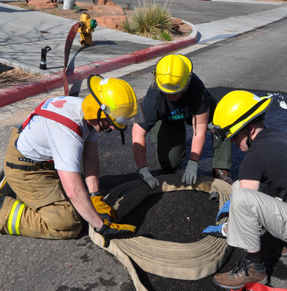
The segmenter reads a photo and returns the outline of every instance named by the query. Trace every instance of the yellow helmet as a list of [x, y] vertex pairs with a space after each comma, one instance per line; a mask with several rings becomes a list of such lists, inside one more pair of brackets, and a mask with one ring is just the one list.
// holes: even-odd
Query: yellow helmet
[[271, 104], [273, 100], [272, 95], [260, 97], [252, 93], [245, 91], [232, 91], [224, 96], [218, 103], [213, 116], [213, 121], [207, 127], [214, 133], [216, 138], [219, 139], [225, 140], [229, 139], [242, 129], [255, 118], [264, 113]]
[[152, 88], [157, 88], [161, 91], [167, 94], [174, 94], [187, 89], [191, 77], [193, 66], [191, 60], [185, 56], [177, 54], [170, 54], [160, 59], [156, 65], [156, 69], [153, 73], [154, 77]]
[[123, 80], [115, 78], [103, 78], [97, 75], [92, 74], [88, 79], [88, 87], [91, 93], [83, 100], [82, 107], [84, 114], [84, 119], [96, 119], [107, 118], [112, 125], [117, 129], [123, 131], [127, 128], [127, 124], [131, 123], [132, 119], [137, 113], [137, 100], [134, 92], [131, 86]]

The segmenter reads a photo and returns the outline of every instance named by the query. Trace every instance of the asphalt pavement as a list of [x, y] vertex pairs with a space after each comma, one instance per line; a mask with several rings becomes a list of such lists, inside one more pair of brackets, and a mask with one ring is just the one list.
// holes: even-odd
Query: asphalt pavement
[[[39, 240], [24, 237], [0, 236], [0, 262], [1, 266], [0, 283], [0, 290], [52, 290], [109, 290], [134, 291], [133, 284], [127, 271], [121, 263], [111, 255], [94, 245], [84, 230], [78, 239], [65, 241]], [[61, 94], [64, 90], [61, 86], [65, 40], [71, 27], [75, 22], [67, 19], [14, 7], [2, 0], [0, 4], [0, 62], [44, 74], [44, 81], [14, 88], [0, 92], [0, 121], [1, 125], [0, 144], [0, 164], [3, 164], [3, 157], [10, 133], [11, 124], [20, 123], [39, 103], [47, 98]], [[170, 43], [166, 43], [131, 35], [97, 26], [93, 36], [95, 47], [84, 49], [78, 45], [79, 35], [75, 38], [70, 57], [69, 67], [73, 72], [73, 76], [70, 80], [71, 90], [82, 90], [80, 96], [86, 96], [87, 90], [81, 80], [91, 73], [99, 73], [104, 75], [108, 72], [109, 76], [119, 76], [152, 65], [163, 54], [176, 50], [184, 54], [191, 51], [203, 48], [221, 40], [244, 33], [277, 21], [287, 16], [287, 3], [264, 2], [260, 5], [257, 0], [255, 12], [238, 15], [238, 11], [229, 10], [226, 18], [194, 24], [190, 23], [194, 30], [189, 37]], [[124, 162], [130, 160], [130, 151], [123, 154], [119, 148], [121, 161], [114, 161], [110, 152], [106, 151], [107, 146], [100, 151], [102, 161], [110, 161], [109, 165], [102, 165], [105, 175], [101, 180], [112, 188], [128, 180], [138, 178], [137, 173], [132, 172], [130, 164], [121, 169]], [[212, 277], [193, 282], [185, 282], [178, 280], [159, 281], [155, 290], [196, 290], [203, 291], [220, 290], [212, 285]], [[271, 278], [271, 286], [287, 289], [286, 269], [287, 258], [276, 258], [276, 262]], [[47, 55], [47, 71], [39, 70], [41, 49], [48, 45], [53, 49]], [[115, 133], [103, 139], [108, 145], [120, 143], [120, 136]], [[234, 261], [226, 264], [223, 271], [234, 266]], [[131, 140], [131, 131], [126, 132], [126, 140]], [[155, 287], [155, 281], [160, 279], [151, 278], [149, 283]], [[240, 2], [254, 5], [255, 1], [240, 1]], [[151, 151], [147, 153], [151, 158], [155, 153]], [[240, 257], [241, 253], [236, 253], [232, 257]], [[80, 84], [81, 88], [77, 88], [76, 83]], [[113, 172], [122, 173], [115, 176]], [[33, 98], [23, 99], [32, 95]]]

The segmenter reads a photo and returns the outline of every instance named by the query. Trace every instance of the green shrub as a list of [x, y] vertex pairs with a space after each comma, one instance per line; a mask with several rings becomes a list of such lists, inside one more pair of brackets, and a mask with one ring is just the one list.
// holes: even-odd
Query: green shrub
[[154, 39], [165, 40], [170, 40], [173, 27], [173, 21], [168, 7], [167, 2], [162, 7], [155, 4], [155, 2], [152, 3], [148, 0], [143, 0], [142, 5], [139, 1], [139, 9], [138, 7], [123, 24], [124, 31], [133, 34], [135, 34]]
[[162, 32], [161, 34], [161, 38], [167, 41], [171, 41], [172, 38], [171, 35], [165, 32]]

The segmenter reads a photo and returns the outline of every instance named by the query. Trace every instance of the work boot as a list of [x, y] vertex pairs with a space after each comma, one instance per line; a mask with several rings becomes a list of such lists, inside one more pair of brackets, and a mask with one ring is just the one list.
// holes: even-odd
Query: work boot
[[273, 251], [277, 254], [282, 256], [283, 257], [287, 257], [287, 243], [282, 241], [278, 239], [276, 239], [273, 243]]
[[1, 210], [3, 203], [6, 197], [0, 193], [0, 210]]
[[233, 181], [231, 177], [232, 177], [231, 172], [230, 174], [229, 170], [225, 169], [220, 169], [214, 168], [213, 171], [213, 177], [224, 181], [231, 185], [233, 184]]
[[287, 257], [287, 244], [285, 243], [282, 250], [281, 256], [283, 257]]
[[5, 196], [9, 196], [15, 199], [16, 199], [16, 195], [14, 191], [13, 191], [8, 183], [4, 174], [4, 170], [3, 169], [0, 173], [0, 194], [1, 194]]
[[213, 279], [214, 284], [222, 288], [229, 289], [237, 290], [241, 288], [248, 283], [260, 283], [264, 285], [268, 282], [268, 278], [266, 274], [265, 267], [263, 263], [253, 263], [249, 260], [245, 259], [239, 263], [235, 270], [226, 273], [216, 274]]

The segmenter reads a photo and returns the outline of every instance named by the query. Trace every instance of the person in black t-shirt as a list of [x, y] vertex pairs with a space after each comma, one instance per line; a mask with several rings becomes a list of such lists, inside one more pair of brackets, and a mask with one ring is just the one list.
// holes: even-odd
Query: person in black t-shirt
[[234, 270], [229, 272], [215, 275], [213, 282], [222, 288], [237, 290], [248, 283], [258, 282], [265, 285], [268, 281], [261, 252], [261, 228], [263, 227], [276, 238], [282, 241], [282, 255], [287, 256], [286, 248], [287, 234], [287, 134], [276, 130], [266, 128], [264, 122], [265, 111], [269, 108], [273, 100], [272, 94], [260, 98], [252, 93], [244, 91], [233, 91], [223, 97], [216, 107], [213, 120], [208, 126], [218, 138], [225, 140], [229, 139], [239, 147], [246, 154], [240, 166], [239, 173], [239, 180], [232, 185], [232, 194], [230, 199], [219, 212], [218, 220], [229, 212], [228, 229], [226, 224], [208, 227], [203, 232], [209, 234], [221, 233], [227, 237], [227, 243], [232, 246], [246, 249], [246, 256]]
[[[170, 54], [160, 59], [156, 66], [153, 84], [148, 90], [143, 102], [143, 110], [146, 121], [143, 123], [134, 124], [132, 132], [133, 138], [133, 149], [135, 161], [140, 175], [143, 179], [152, 189], [159, 185], [158, 180], [152, 176], [147, 167], [146, 150], [146, 145], [145, 138], [148, 132], [151, 131], [151, 137], [156, 147], [157, 157], [162, 169], [170, 171], [176, 170], [184, 160], [186, 156], [186, 124], [193, 126], [193, 134], [189, 159], [182, 181], [190, 185], [196, 183], [197, 179], [197, 170], [200, 157], [205, 141], [208, 121], [211, 121], [214, 110], [216, 106], [216, 101], [210, 94], [202, 82], [196, 74], [192, 73], [192, 63], [189, 58], [182, 55], [174, 54]], [[214, 177], [224, 180], [230, 184], [233, 182], [230, 174], [228, 170], [231, 168], [231, 145], [229, 141], [224, 142], [214, 139], [213, 170]]]

